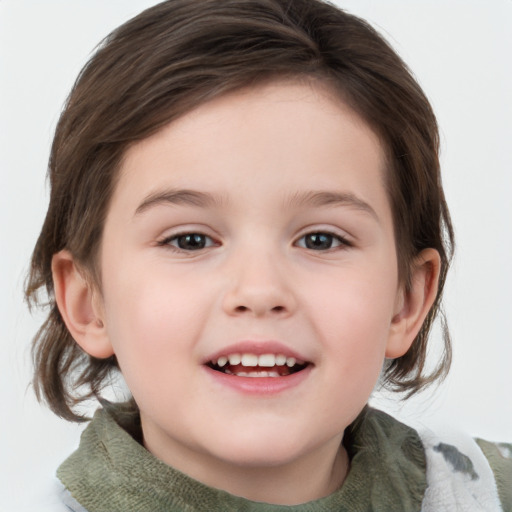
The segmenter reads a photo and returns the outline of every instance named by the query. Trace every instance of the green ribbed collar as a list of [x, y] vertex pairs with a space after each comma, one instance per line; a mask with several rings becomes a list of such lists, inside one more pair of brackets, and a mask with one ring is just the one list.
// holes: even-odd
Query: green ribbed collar
[[375, 510], [383, 510], [411, 512], [420, 511], [426, 486], [424, 449], [416, 432], [380, 411], [367, 409], [353, 430], [348, 448], [351, 459], [350, 471], [342, 487], [334, 493], [322, 499], [295, 506], [279, 506], [253, 502], [204, 485], [158, 460], [122, 428], [110, 413], [100, 409], [82, 435], [79, 448], [59, 467], [57, 475], [76, 500], [90, 512], [167, 512], [171, 511], [274, 512], [294, 511], [301, 512], [365, 512]]

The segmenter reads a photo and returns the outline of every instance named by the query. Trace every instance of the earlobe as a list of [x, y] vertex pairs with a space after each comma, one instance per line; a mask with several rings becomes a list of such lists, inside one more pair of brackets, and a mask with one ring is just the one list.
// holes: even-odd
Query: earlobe
[[411, 273], [410, 288], [406, 290], [401, 290], [397, 297], [395, 314], [392, 320], [390, 334], [386, 350], [386, 358], [394, 359], [405, 354], [412, 344], [420, 329], [437, 296], [438, 285], [440, 272], [440, 255], [435, 249], [425, 249], [417, 256]]
[[108, 337], [99, 301], [92, 284], [87, 281], [77, 266], [71, 253], [67, 249], [54, 254], [52, 261], [52, 271], [55, 295], [55, 299], [61, 315], [71, 335], [84, 351], [96, 358], [107, 358], [114, 354], [113, 349]]

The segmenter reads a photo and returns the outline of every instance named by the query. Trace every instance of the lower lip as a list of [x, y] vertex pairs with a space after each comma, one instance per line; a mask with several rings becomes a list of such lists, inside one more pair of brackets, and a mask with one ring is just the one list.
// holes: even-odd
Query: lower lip
[[250, 395], [259, 395], [266, 396], [279, 394], [298, 386], [311, 374], [312, 365], [310, 364], [302, 370], [286, 376], [278, 377], [239, 377], [235, 375], [226, 374], [212, 369], [208, 366], [204, 366], [210, 377], [219, 384], [230, 388], [238, 392]]

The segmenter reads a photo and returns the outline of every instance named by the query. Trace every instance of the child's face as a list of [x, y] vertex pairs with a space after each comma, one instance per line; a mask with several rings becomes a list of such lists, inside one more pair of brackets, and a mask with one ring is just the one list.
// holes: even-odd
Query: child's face
[[[225, 96], [200, 107], [127, 151], [106, 221], [101, 253], [102, 294], [101, 315], [109, 341], [140, 409], [146, 446], [158, 457], [197, 478], [223, 488], [221, 467], [255, 468], [314, 462], [323, 457], [335, 457], [344, 431], [364, 406], [378, 378], [385, 356], [394, 356], [410, 343], [395, 332], [396, 317], [404, 301], [397, 277], [397, 261], [391, 211], [384, 183], [384, 154], [378, 139], [360, 118], [326, 91], [311, 86], [281, 83]], [[305, 368], [288, 376], [287, 364], [266, 368], [282, 356], [305, 362]], [[213, 365], [230, 357], [234, 364], [240, 354], [249, 367], [226, 363], [221, 372]], [[252, 367], [255, 357], [263, 354], [261, 369]]]

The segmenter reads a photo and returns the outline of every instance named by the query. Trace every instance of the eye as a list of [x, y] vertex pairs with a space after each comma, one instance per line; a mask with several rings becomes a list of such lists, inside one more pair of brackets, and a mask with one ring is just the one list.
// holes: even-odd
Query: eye
[[210, 236], [200, 233], [181, 233], [168, 237], [157, 244], [163, 246], [170, 246], [171, 248], [175, 248], [182, 251], [197, 251], [217, 245]]
[[328, 232], [312, 232], [314, 233], [309, 233], [303, 236], [298, 240], [297, 245], [300, 247], [312, 250], [321, 251], [325, 251], [342, 246], [350, 246], [350, 243], [342, 237]]

